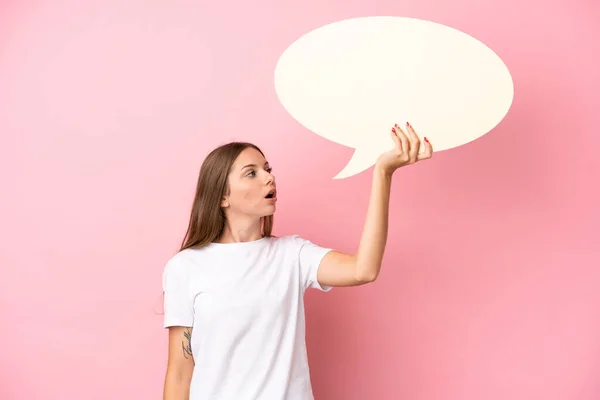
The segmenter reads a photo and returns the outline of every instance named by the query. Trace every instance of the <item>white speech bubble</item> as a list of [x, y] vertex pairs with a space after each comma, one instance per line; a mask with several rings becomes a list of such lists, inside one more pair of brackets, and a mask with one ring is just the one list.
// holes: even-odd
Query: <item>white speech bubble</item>
[[347, 166], [333, 179], [345, 178], [360, 173], [374, 164], [380, 154], [393, 148], [393, 142], [389, 132], [394, 123], [402, 124], [409, 120], [421, 138], [425, 135], [432, 143], [436, 152], [465, 144], [482, 136], [494, 128], [506, 115], [512, 103], [514, 91], [511, 75], [503, 61], [488, 47], [476, 39], [455, 29], [433, 22], [411, 18], [383, 16], [348, 19], [323, 26], [304, 35], [294, 42], [283, 52], [276, 66], [274, 75], [275, 89], [280, 102], [290, 115], [306, 128], [329, 140], [356, 149]]

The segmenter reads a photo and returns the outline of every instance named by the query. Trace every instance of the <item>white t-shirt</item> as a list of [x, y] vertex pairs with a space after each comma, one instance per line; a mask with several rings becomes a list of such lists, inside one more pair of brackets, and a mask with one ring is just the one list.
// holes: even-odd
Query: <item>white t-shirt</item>
[[164, 305], [164, 327], [179, 326], [193, 327], [191, 346], [195, 364], [190, 390], [190, 400], [313, 400], [305, 340], [304, 291], [310, 287], [329, 292], [332, 287], [321, 287], [317, 281], [317, 270], [323, 257], [330, 249], [320, 247], [294, 234], [293, 236], [264, 238], [251, 242], [222, 244], [214, 243], [200, 249], [187, 249], [178, 253], [167, 262], [163, 275]]

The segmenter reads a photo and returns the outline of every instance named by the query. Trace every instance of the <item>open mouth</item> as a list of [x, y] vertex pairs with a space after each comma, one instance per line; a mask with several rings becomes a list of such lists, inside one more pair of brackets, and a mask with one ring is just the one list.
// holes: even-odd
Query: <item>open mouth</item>
[[265, 198], [270, 199], [275, 197], [276, 193], [275, 189], [274, 191], [273, 189], [272, 191], [268, 193], [265, 197]]

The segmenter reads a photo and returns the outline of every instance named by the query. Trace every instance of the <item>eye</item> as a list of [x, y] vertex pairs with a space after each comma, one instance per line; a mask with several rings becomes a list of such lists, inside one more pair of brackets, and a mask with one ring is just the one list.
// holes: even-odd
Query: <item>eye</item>
[[246, 176], [254, 176], [255, 174], [255, 170], [254, 172], [253, 170], [249, 172]]
[[268, 167], [267, 169], [266, 167], [266, 171], [269, 173], [271, 173], [273, 169], [272, 167]]

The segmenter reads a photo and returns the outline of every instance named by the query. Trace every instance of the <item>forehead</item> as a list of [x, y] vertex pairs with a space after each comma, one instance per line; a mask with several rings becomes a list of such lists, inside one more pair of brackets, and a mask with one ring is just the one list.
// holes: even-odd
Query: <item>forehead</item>
[[264, 166], [266, 160], [260, 152], [253, 148], [246, 148], [239, 154], [234, 163], [232, 167], [233, 170], [240, 170], [249, 165], [254, 165], [260, 167]]

